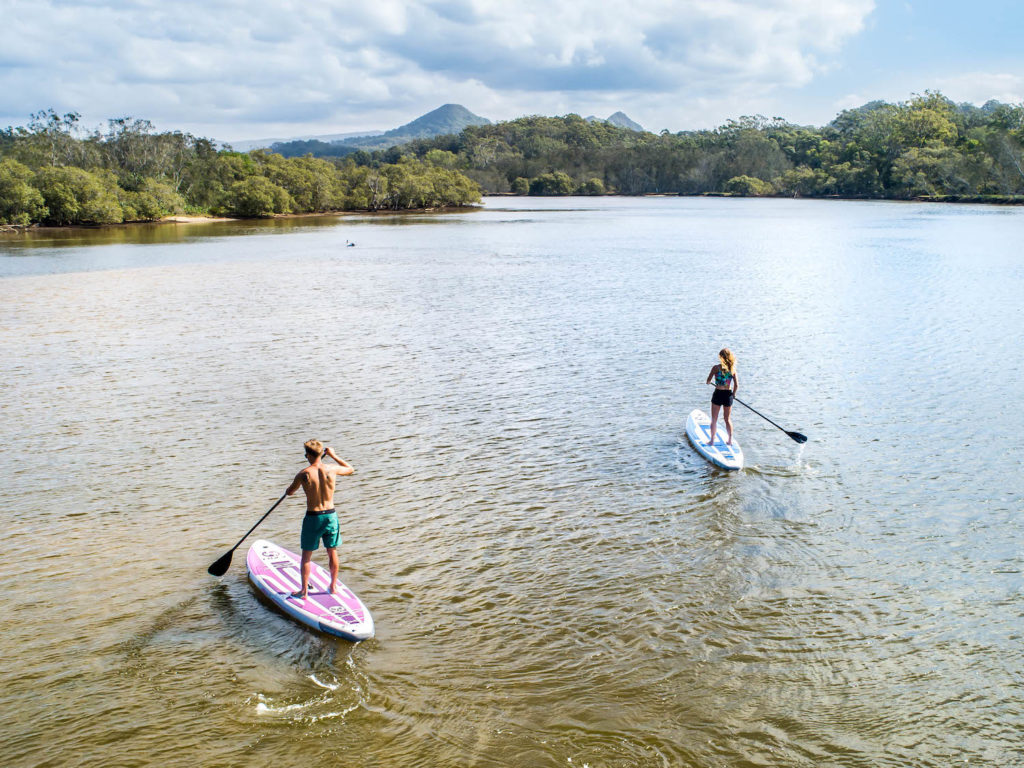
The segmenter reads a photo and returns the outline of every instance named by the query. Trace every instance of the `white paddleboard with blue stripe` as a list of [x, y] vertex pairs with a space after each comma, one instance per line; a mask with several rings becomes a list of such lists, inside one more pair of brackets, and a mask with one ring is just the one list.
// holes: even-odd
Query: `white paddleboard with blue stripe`
[[688, 438], [698, 452], [709, 461], [719, 467], [729, 470], [735, 470], [742, 469], [744, 462], [743, 452], [737, 440], [733, 439], [731, 446], [726, 444], [727, 432], [721, 413], [716, 429], [715, 443], [711, 446], [707, 445], [710, 438], [710, 417], [700, 409], [694, 409], [688, 416], [686, 429]]

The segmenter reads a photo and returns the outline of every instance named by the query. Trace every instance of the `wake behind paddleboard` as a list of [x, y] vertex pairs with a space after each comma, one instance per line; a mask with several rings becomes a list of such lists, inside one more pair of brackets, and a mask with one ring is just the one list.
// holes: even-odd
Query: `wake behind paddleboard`
[[698, 452], [709, 461], [719, 467], [729, 470], [735, 470], [742, 469], [744, 462], [743, 452], [736, 439], [732, 440], [732, 446], [726, 445], [727, 432], [724, 423], [720, 417], [716, 430], [715, 443], [711, 446], [706, 445], [710, 438], [710, 417], [700, 409], [694, 409], [688, 416], [686, 429], [688, 438]]
[[328, 592], [330, 575], [322, 566], [312, 562], [306, 600], [289, 596], [301, 588], [300, 556], [265, 540], [258, 540], [252, 544], [247, 555], [248, 575], [253, 584], [280, 609], [299, 622], [329, 634], [357, 642], [374, 636], [374, 623], [369, 611], [356, 594], [339, 581], [334, 594]]

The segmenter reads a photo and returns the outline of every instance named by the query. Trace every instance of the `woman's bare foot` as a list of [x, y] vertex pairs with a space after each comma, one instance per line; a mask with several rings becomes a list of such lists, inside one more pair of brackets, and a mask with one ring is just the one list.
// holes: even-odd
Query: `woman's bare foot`
[[290, 594], [290, 597], [303, 600], [307, 599], [307, 594], [300, 590]]

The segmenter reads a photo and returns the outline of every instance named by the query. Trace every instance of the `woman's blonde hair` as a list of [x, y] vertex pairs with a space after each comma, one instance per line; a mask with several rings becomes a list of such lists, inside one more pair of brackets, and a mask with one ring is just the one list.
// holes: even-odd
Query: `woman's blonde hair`
[[723, 348], [719, 353], [719, 360], [723, 370], [727, 373], [731, 374], [735, 374], [736, 358], [729, 348]]

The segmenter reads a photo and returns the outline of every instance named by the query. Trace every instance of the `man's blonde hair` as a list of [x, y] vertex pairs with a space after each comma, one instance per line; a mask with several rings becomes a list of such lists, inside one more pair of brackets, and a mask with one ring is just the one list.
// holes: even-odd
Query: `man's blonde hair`
[[322, 443], [318, 440], [307, 440], [304, 444], [305, 451], [307, 455], [319, 457], [322, 456], [324, 448]]

